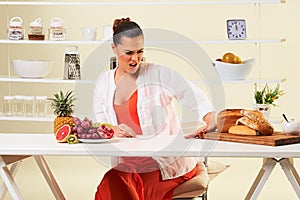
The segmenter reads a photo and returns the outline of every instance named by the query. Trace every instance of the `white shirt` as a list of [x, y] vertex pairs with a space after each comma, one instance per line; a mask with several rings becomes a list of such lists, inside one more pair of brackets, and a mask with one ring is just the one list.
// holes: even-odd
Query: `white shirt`
[[[183, 133], [177, 111], [173, 100], [176, 99], [184, 106], [194, 112], [197, 121], [200, 122], [206, 114], [213, 111], [213, 107], [204, 93], [197, 87], [189, 82], [173, 70], [165, 66], [149, 63], [143, 63], [140, 67], [139, 75], [136, 81], [138, 91], [137, 110], [142, 131], [144, 136], [149, 136], [159, 134], [181, 134]], [[114, 79], [115, 70], [104, 71], [99, 77], [94, 91], [93, 104], [95, 117], [98, 122], [108, 122], [114, 125], [118, 125], [116, 114], [113, 107], [114, 94], [116, 87]], [[190, 157], [165, 157], [153, 156], [160, 166], [163, 179], [169, 179], [181, 176], [190, 171], [195, 167], [198, 161], [198, 158]]]

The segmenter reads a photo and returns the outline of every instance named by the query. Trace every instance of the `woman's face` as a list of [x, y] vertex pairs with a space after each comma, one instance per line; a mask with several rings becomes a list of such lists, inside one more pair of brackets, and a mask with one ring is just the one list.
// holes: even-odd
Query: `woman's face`
[[144, 38], [141, 34], [141, 36], [130, 38], [123, 36], [121, 39], [121, 43], [116, 46], [113, 45], [113, 50], [116, 54], [118, 58], [118, 69], [119, 73], [122, 73], [135, 74], [139, 68], [143, 56], [144, 48]]

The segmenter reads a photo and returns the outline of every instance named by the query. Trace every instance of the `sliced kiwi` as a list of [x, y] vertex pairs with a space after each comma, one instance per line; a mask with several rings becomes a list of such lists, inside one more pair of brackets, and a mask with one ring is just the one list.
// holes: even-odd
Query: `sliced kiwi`
[[68, 136], [67, 139], [66, 138], [68, 144], [73, 144], [78, 143], [78, 139], [76, 135], [71, 134], [71, 135]]

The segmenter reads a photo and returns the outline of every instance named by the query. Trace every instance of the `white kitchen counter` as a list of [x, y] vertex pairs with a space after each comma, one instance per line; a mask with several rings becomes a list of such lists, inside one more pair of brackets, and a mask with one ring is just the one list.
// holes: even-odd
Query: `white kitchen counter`
[[108, 143], [91, 144], [81, 143], [72, 145], [65, 143], [58, 143], [55, 138], [54, 134], [32, 134], [2, 133], [0, 136], [0, 155], [64, 155], [85, 156], [92, 155], [119, 156], [149, 156], [153, 155], [168, 156], [176, 156], [180, 155], [189, 156], [227, 157], [278, 157], [291, 158], [300, 157], [300, 143], [296, 144], [273, 147], [269, 146], [238, 143], [217, 141], [198, 139], [184, 139], [181, 135], [176, 137], [165, 135], [146, 138], [117, 138]]
[[[50, 187], [56, 199], [65, 199], [52, 173], [43, 156], [47, 155], [76, 156], [187, 156], [210, 157], [260, 157], [266, 159], [257, 177], [245, 199], [256, 199], [276, 164], [279, 163], [294, 189], [300, 200], [300, 179], [295, 169], [288, 158], [296, 158], [300, 157], [300, 144], [296, 144], [273, 147], [269, 146], [216, 141], [218, 140], [192, 139], [184, 139], [183, 135], [173, 136], [163, 135], [146, 138], [117, 138], [104, 143], [98, 143], [90, 144], [82, 143], [76, 144], [58, 143], [55, 138], [54, 134], [26, 134], [2, 133], [0, 136], [0, 173], [5, 184], [0, 191], [0, 200], [6, 191], [6, 187], [14, 199], [19, 200], [23, 198], [13, 179], [13, 174], [20, 160], [30, 156], [34, 157]], [[7, 165], [12, 163], [10, 170]]]

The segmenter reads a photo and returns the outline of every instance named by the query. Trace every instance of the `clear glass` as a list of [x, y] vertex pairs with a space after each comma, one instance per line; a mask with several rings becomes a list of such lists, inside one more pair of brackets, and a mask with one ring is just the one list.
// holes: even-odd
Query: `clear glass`
[[31, 117], [35, 115], [35, 100], [34, 96], [26, 96], [25, 95], [24, 100], [25, 116]]
[[17, 96], [19, 95], [15, 96], [14, 104], [13, 108], [15, 117], [16, 116], [24, 116], [25, 105], [24, 102], [24, 96]]
[[3, 112], [4, 116], [13, 116], [14, 110], [13, 111], [14, 96], [4, 96], [3, 99]]
[[47, 114], [47, 96], [36, 96], [36, 116], [45, 117]]

